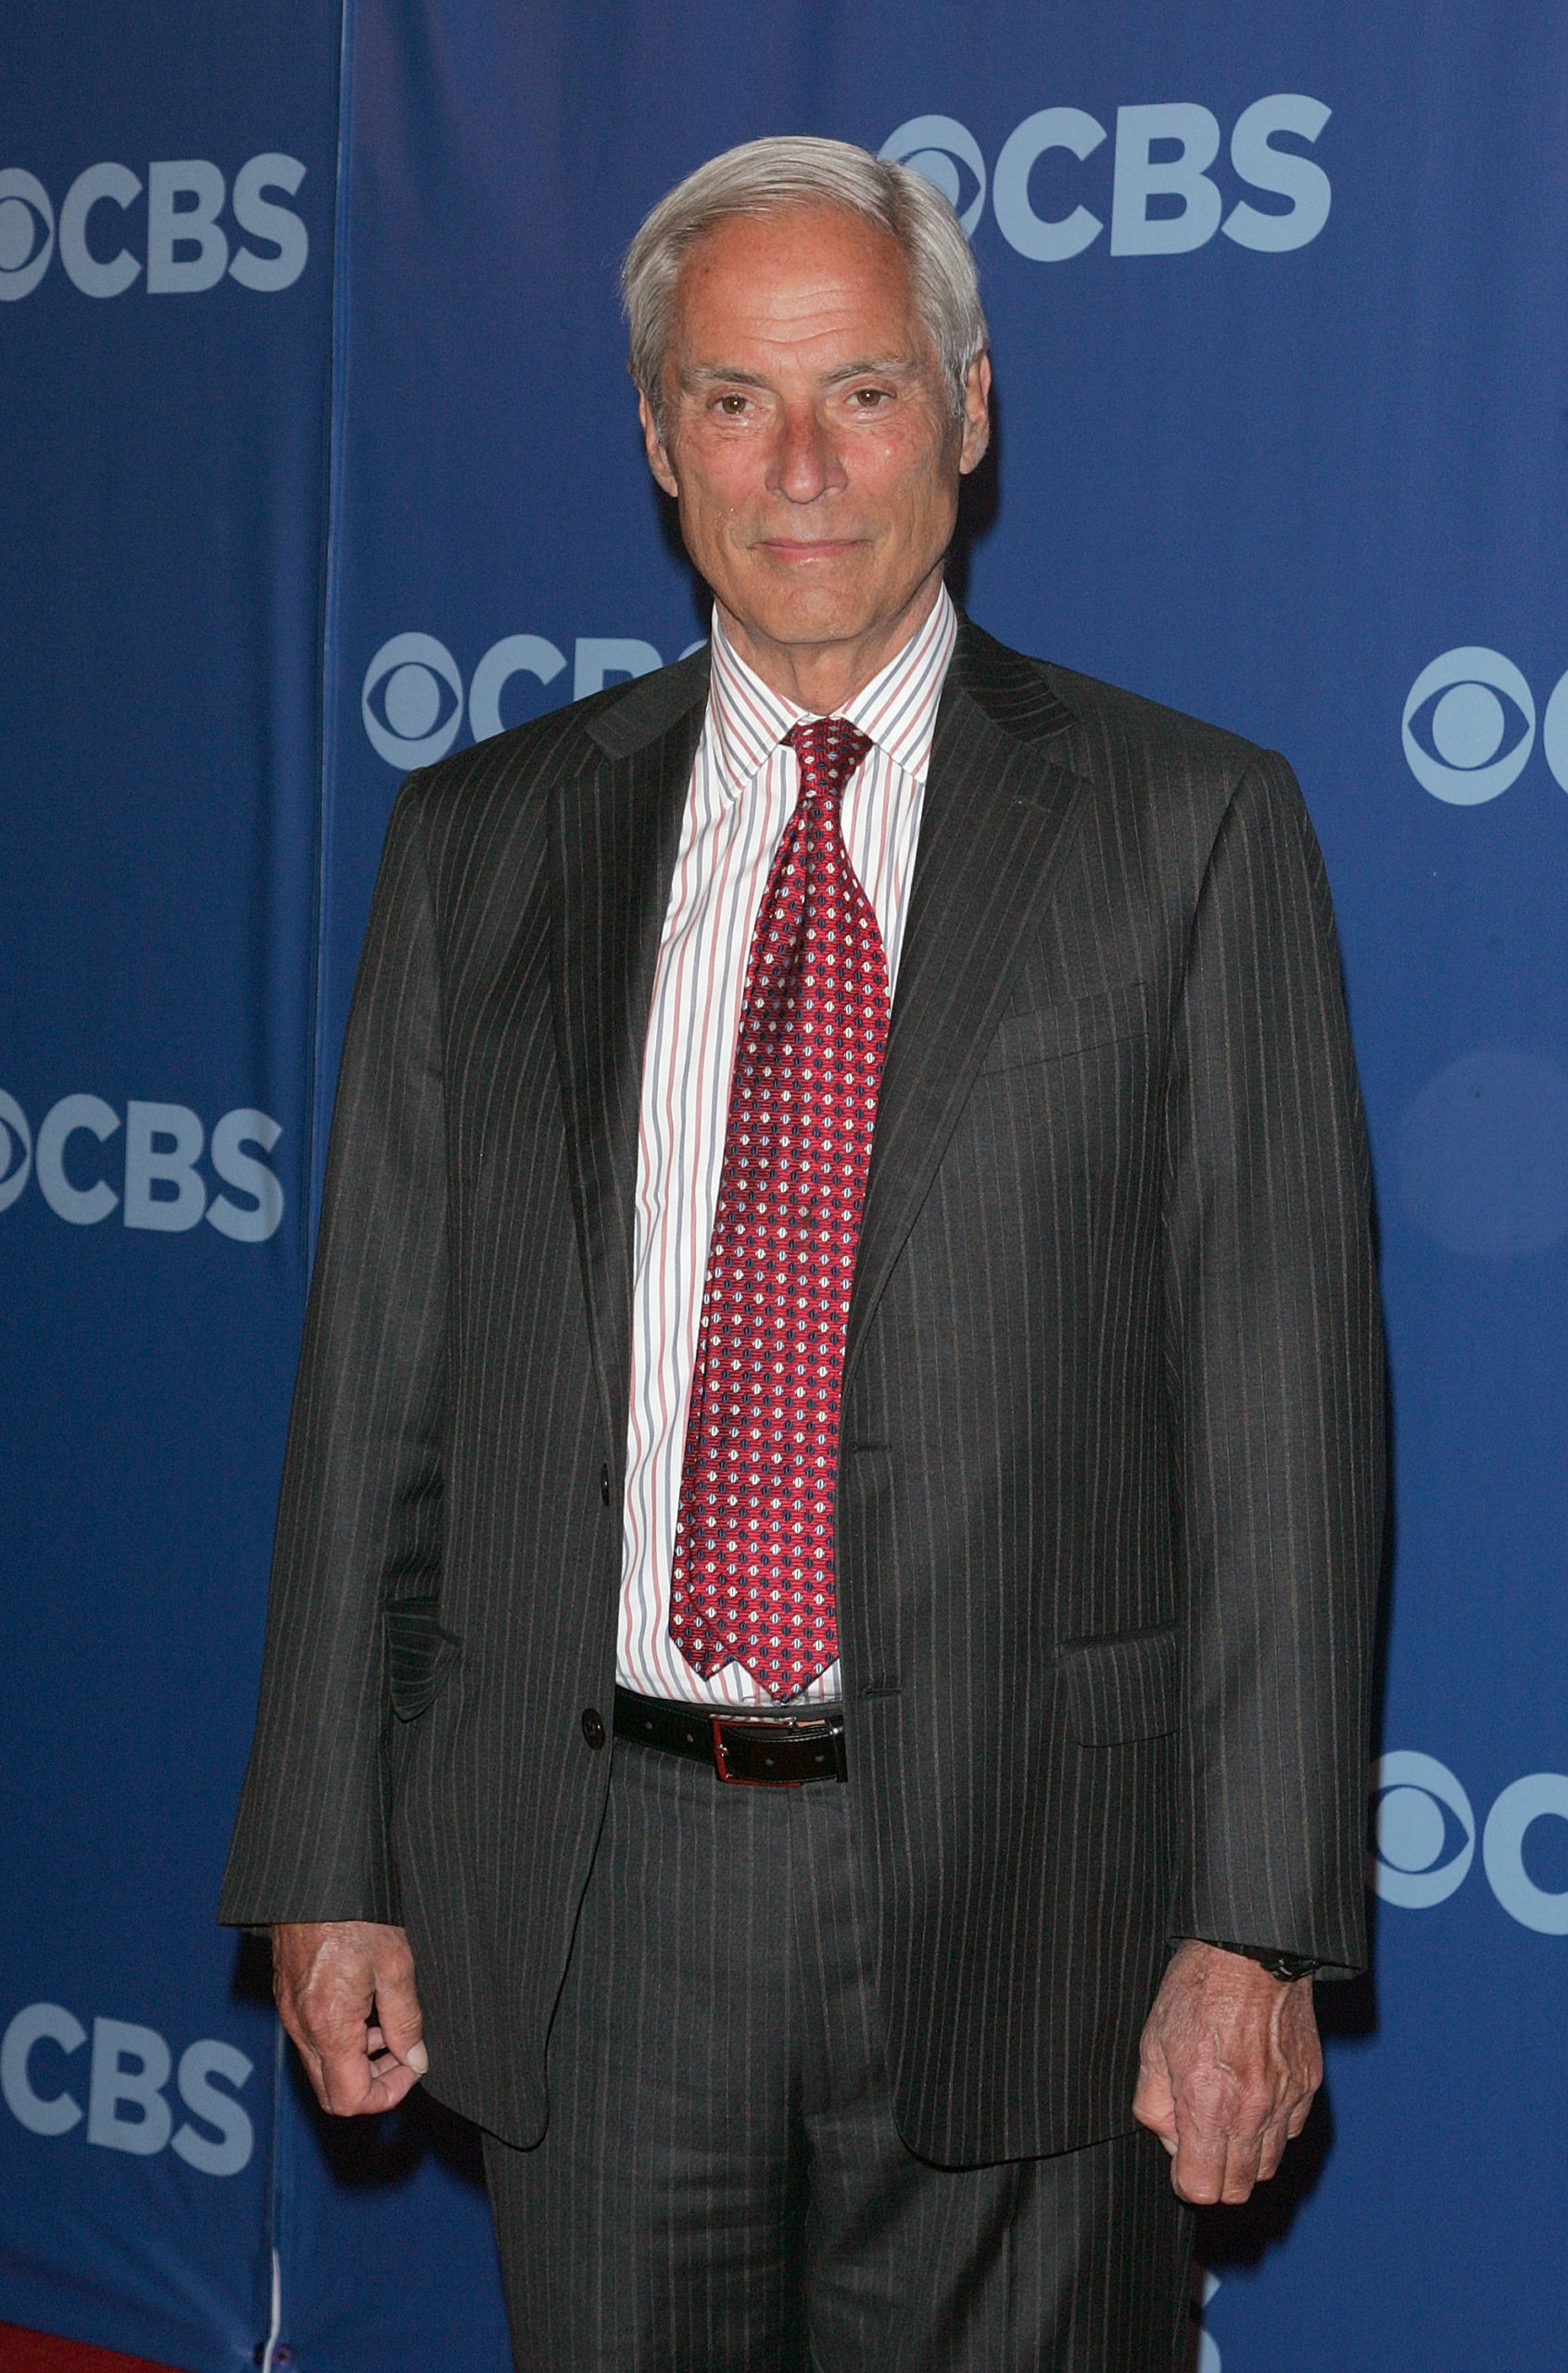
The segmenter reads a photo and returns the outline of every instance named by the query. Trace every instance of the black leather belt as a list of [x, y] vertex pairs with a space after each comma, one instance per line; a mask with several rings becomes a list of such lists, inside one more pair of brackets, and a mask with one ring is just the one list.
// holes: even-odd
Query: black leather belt
[[813, 1780], [847, 1780], [843, 1719], [840, 1707], [825, 1706], [790, 1714], [728, 1714], [646, 1696], [616, 1684], [613, 1724], [616, 1736], [675, 1753], [709, 1765], [724, 1783], [793, 1788]]

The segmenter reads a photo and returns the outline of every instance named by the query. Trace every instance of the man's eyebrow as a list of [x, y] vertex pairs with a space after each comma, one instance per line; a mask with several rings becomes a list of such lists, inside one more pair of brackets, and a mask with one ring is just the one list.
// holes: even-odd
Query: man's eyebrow
[[765, 388], [770, 384], [763, 375], [739, 368], [709, 364], [682, 365], [679, 375], [681, 385], [714, 384], [740, 385]]
[[[916, 358], [901, 355], [860, 359], [845, 363], [824, 374], [823, 385], [837, 386], [865, 376], [917, 377], [923, 367]], [[767, 388], [773, 384], [765, 375], [740, 368], [716, 364], [684, 364], [679, 373], [680, 384], [687, 386], [719, 384]]]
[[825, 384], [837, 385], [861, 377], [907, 377], [919, 375], [921, 365], [917, 359], [907, 354], [863, 359], [842, 365], [825, 374]]

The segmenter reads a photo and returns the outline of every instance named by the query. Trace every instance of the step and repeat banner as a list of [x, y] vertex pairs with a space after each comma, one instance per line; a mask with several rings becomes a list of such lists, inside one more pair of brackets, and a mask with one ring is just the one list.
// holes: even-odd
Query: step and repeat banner
[[272, 1508], [338, 1044], [385, 819], [407, 769], [689, 648], [706, 617], [643, 465], [614, 296], [618, 258], [647, 205], [706, 155], [768, 131], [830, 133], [915, 163], [954, 198], [979, 256], [998, 374], [996, 453], [970, 501], [955, 575], [971, 614], [1000, 637], [1281, 746], [1299, 770], [1334, 881], [1376, 1161], [1395, 1426], [1397, 1517], [1368, 1828], [1376, 1978], [1327, 1994], [1327, 2094], [1282, 2179], [1248, 2211], [1205, 2219], [1193, 2345], [1200, 2373], [1549, 2372], [1568, 2315], [1558, 2202], [1568, 2176], [1568, 601], [1561, 561], [1568, 459], [1568, 19], [1548, 0], [1060, 7], [789, 0], [732, 28], [697, 0], [573, 10], [526, 0], [386, 0], [123, 11], [86, 0], [13, 30], [0, 107], [0, 405], [7, 430], [0, 1016], [0, 1321], [8, 1376], [5, 1557], [9, 1652], [0, 1914], [0, 2314], [207, 2372], [253, 2362], [339, 2373], [507, 2362], [474, 2136], [420, 2100], [374, 2128], [328, 2128], [275, 2052], [263, 1957], [212, 1927], [217, 1879], [253, 1708]]
[[0, 1732], [0, 2316], [190, 2367], [245, 2363], [269, 2326], [275, 2041], [265, 1970], [212, 1925], [212, 1899], [246, 1747], [284, 1423], [306, 1276], [320, 793], [321, 603], [333, 274], [338, 11], [325, 0], [247, 7], [152, 0], [134, 10], [80, 1], [6, 11], [0, 122], [0, 1313], [5, 1676]]

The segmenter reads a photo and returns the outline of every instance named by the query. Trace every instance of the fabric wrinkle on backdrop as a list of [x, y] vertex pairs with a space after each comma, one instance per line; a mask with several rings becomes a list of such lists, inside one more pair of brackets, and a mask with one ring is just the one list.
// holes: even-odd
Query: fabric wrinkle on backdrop
[[263, 2362], [341, 2373], [507, 2361], [474, 2136], [424, 2100], [373, 2127], [328, 2126], [276, 2045], [262, 1947], [221, 1935], [211, 1914], [253, 1710], [273, 1503], [339, 1038], [386, 816], [411, 767], [690, 647], [706, 622], [642, 462], [613, 288], [620, 252], [649, 203], [705, 155], [765, 131], [820, 131], [917, 159], [965, 216], [996, 346], [998, 447], [967, 503], [954, 590], [998, 636], [1283, 749], [1301, 779], [1333, 881], [1377, 1174], [1397, 1483], [1368, 1866], [1378, 1901], [1374, 1979], [1327, 1993], [1327, 2094], [1281, 2177], [1245, 2212], [1205, 2220], [1202, 2373], [1556, 2366], [1568, 2291], [1557, 2229], [1568, 2106], [1559, 2010], [1568, 1947], [1562, 1317], [1568, 1260], [1568, 608], [1562, 572], [1568, 25], [1558, 8], [1398, 0], [1371, 15], [1335, 0], [1230, 8], [782, 6], [733, 27], [693, 5], [579, 11], [478, 0], [319, 0], [239, 10], [158, 0], [132, 19], [88, 0], [11, 26], [0, 152], [6, 907], [0, 937], [0, 1310], [7, 1372], [6, 1833], [0, 1917], [0, 2316], [199, 2373]]

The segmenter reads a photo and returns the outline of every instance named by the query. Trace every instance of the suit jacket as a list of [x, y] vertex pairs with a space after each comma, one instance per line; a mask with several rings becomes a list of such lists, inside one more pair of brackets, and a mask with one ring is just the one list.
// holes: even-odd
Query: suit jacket
[[[1322, 863], [1292, 775], [1279, 757], [1117, 691], [1013, 654], [965, 622], [940, 706], [848, 1325], [836, 1555], [850, 1791], [868, 1893], [897, 2120], [915, 2150], [952, 2165], [1057, 2151], [1128, 2129], [1139, 2032], [1173, 1936], [1266, 1944], [1346, 1969], [1360, 1964], [1368, 1650], [1383, 1506], [1383, 1381], [1364, 1140]], [[436, 2093], [514, 2144], [546, 2125], [545, 2037], [605, 1806], [617, 1614], [639, 1077], [657, 948], [707, 687], [706, 653], [463, 752], [408, 780], [392, 818], [346, 1042], [317, 1261], [285, 1472], [260, 1709], [221, 1910], [233, 1923], [356, 1918], [404, 1923], [415, 1952]]]

